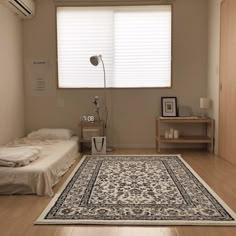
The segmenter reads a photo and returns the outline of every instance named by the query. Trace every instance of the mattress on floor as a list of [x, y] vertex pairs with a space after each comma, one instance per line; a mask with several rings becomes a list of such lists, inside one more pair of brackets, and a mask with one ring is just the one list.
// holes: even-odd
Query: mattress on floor
[[19, 139], [7, 145], [8, 146], [22, 146], [27, 145], [41, 146], [42, 150], [38, 159], [26, 166], [22, 167], [0, 167], [0, 194], [32, 194], [53, 196], [53, 191], [52, 187], [59, 181], [61, 177], [69, 168], [73, 164], [75, 160], [79, 155], [78, 150], [78, 137], [73, 137], [68, 140], [31, 140], [27, 138]]

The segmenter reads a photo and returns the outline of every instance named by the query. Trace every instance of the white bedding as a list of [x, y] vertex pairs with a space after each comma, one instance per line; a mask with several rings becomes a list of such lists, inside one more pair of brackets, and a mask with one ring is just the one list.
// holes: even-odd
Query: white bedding
[[13, 167], [18, 167], [25, 166], [29, 164], [39, 158], [39, 155], [42, 149], [41, 147], [37, 146], [26, 146], [22, 147], [0, 147], [0, 166]]
[[78, 137], [73, 137], [68, 140], [31, 140], [27, 138], [20, 139], [13, 142], [7, 146], [22, 146], [27, 145], [38, 146], [42, 147], [42, 149], [38, 159], [26, 166], [16, 168], [12, 167], [0, 167], [0, 194], [13, 194], [17, 193], [24, 194], [29, 194], [46, 195], [53, 196], [53, 192], [52, 187], [58, 182], [60, 178], [68, 169], [74, 162], [78, 154]]

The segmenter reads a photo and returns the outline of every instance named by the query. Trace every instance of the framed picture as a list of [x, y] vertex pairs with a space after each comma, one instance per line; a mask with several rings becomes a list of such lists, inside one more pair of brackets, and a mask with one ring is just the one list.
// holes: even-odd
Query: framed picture
[[176, 117], [177, 115], [177, 98], [175, 97], [161, 97], [161, 105], [162, 113], [162, 117]]

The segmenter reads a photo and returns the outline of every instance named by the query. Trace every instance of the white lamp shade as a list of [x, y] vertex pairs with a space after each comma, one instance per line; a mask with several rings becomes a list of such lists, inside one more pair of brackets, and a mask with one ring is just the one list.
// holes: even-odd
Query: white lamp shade
[[200, 98], [200, 108], [203, 109], [208, 109], [210, 106], [210, 99], [208, 98]]

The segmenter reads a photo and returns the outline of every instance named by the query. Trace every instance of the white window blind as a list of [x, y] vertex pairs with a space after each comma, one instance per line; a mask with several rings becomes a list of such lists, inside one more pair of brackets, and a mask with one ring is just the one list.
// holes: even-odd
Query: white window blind
[[131, 7], [58, 7], [57, 12], [58, 77], [58, 84], [60, 88], [99, 88], [104, 86], [102, 64], [95, 67], [91, 65], [89, 60], [92, 55], [102, 55], [106, 70], [107, 87], [133, 88], [138, 87], [171, 87], [171, 5], [161, 5], [159, 6]]

